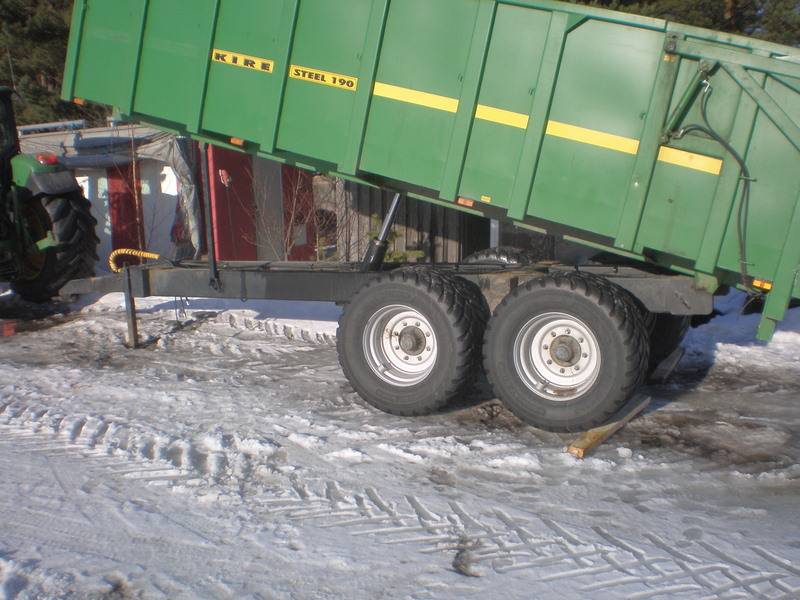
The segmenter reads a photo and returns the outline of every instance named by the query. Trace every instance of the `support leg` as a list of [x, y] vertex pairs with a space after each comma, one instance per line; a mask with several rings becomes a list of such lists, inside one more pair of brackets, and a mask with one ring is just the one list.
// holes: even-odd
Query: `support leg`
[[139, 339], [135, 300], [132, 289], [132, 284], [129, 266], [125, 266], [123, 275], [125, 300], [127, 323], [128, 333], [127, 346], [132, 349], [139, 348]]
[[379, 236], [372, 239], [362, 262], [362, 272], [379, 271], [383, 264], [389, 245], [389, 237], [398, 213], [402, 197], [401, 193], [396, 193], [389, 210], [384, 219]]
[[204, 200], [206, 235], [210, 277], [209, 286], [216, 291], [221, 291], [222, 286], [219, 274], [216, 252], [216, 246], [214, 237], [213, 222], [213, 215], [212, 211], [208, 151], [208, 144], [204, 143], [200, 144], [201, 152], [201, 172]]

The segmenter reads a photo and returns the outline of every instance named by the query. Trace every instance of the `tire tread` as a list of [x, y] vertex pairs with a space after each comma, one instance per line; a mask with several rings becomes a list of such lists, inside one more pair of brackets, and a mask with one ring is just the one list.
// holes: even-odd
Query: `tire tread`
[[[421, 416], [441, 409], [454, 397], [470, 385], [481, 368], [482, 340], [488, 318], [488, 307], [484, 308], [478, 297], [483, 298], [479, 288], [467, 280], [429, 266], [420, 265], [400, 268], [374, 279], [358, 292], [357, 296], [367, 292], [382, 284], [402, 282], [409, 285], [443, 305], [455, 334], [457, 345], [451, 350], [458, 356], [452, 377], [438, 390], [434, 390], [424, 408], [389, 410], [393, 414], [404, 416]], [[337, 349], [345, 376], [357, 390], [357, 383], [348, 360], [344, 356], [345, 351], [343, 336], [337, 336]], [[340, 329], [344, 327], [350, 316], [346, 307], [339, 321]]]
[[[603, 309], [624, 341], [625, 349], [625, 382], [621, 391], [625, 401], [644, 381], [648, 371], [650, 343], [643, 317], [635, 299], [627, 291], [603, 278], [595, 275], [576, 271], [564, 273], [558, 272], [534, 279], [515, 289], [501, 302], [487, 328], [484, 344], [484, 369], [493, 389], [498, 390], [497, 376], [492, 367], [490, 356], [499, 350], [492, 334], [507, 306], [522, 295], [553, 287], [559, 289], [567, 288], [573, 292], [579, 293]], [[587, 422], [582, 422], [578, 428], [569, 423], [561, 425], [548, 423], [541, 424], [551, 431], [571, 432], [600, 425], [608, 421], [626, 402], [622, 402], [597, 413]]]

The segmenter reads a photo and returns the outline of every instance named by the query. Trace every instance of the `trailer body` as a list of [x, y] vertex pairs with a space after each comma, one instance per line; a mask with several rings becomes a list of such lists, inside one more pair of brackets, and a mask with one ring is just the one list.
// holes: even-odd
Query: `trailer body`
[[[799, 297], [800, 228], [798, 151], [800, 147], [800, 66], [796, 49], [632, 15], [544, 0], [122, 0], [76, 0], [64, 83], [63, 98], [89, 100], [114, 106], [126, 115], [188, 136], [314, 170], [405, 191], [426, 200], [548, 232], [696, 277], [699, 286], [744, 285], [770, 291], [760, 335], [769, 338], [792, 296]], [[700, 94], [705, 81], [714, 89], [707, 110], [714, 127], [746, 161], [751, 179], [749, 203], [741, 210], [741, 167], [719, 143], [696, 133], [677, 139], [674, 133], [688, 124], [702, 122]]]

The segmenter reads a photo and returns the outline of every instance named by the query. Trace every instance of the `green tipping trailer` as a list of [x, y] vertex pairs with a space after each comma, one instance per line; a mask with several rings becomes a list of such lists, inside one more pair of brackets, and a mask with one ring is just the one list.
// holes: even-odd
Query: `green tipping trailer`
[[[63, 92], [65, 100], [107, 103], [130, 117], [194, 139], [372, 185], [390, 188], [430, 202], [559, 236], [638, 265], [653, 284], [648, 292], [605, 275], [552, 273], [515, 288], [488, 324], [486, 368], [499, 396], [527, 421], [562, 429], [585, 425], [611, 413], [640, 381], [604, 381], [604, 372], [643, 362], [617, 349], [598, 358], [606, 333], [560, 324], [557, 317], [537, 321], [529, 308], [519, 308], [514, 325], [505, 326], [517, 304], [531, 306], [525, 295], [543, 299], [552, 290], [581, 288], [600, 305], [643, 306], [652, 331], [652, 312], [686, 314], [692, 292], [712, 294], [733, 285], [766, 299], [758, 337], [769, 340], [792, 298], [800, 298], [800, 50], [751, 39], [595, 8], [545, 0], [76, 0]], [[409, 318], [375, 309], [375, 321], [351, 325], [355, 330], [378, 326], [404, 343], [400, 347], [358, 334], [366, 366], [341, 359], [356, 389], [382, 409], [411, 414], [423, 410], [408, 399], [424, 385], [437, 388], [435, 405], [454, 394], [456, 377], [432, 381], [446, 360], [423, 342], [436, 328], [431, 317], [416, 329], [395, 324]], [[452, 272], [408, 270], [401, 276], [423, 287], [454, 284], [477, 314], [485, 309]], [[572, 406], [591, 396], [597, 400], [591, 419]], [[591, 339], [598, 349], [584, 365], [581, 345]], [[658, 276], [670, 274], [680, 290], [658, 287]], [[359, 353], [356, 348], [340, 337], [340, 353]], [[543, 330], [559, 342], [554, 349], [540, 339]], [[516, 378], [524, 383], [509, 391], [502, 380]], [[351, 304], [368, 310], [377, 307], [356, 297]], [[421, 363], [416, 371], [401, 368], [408, 360]], [[512, 336], [507, 353], [497, 336]], [[658, 310], [657, 294], [671, 297]]]

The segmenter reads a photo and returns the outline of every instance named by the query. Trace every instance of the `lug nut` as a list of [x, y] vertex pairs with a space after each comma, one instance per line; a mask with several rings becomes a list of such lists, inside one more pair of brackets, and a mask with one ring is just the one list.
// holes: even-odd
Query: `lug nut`
[[563, 369], [560, 369], [560, 371], [563, 375], [565, 373], [565, 369], [561, 368]]

